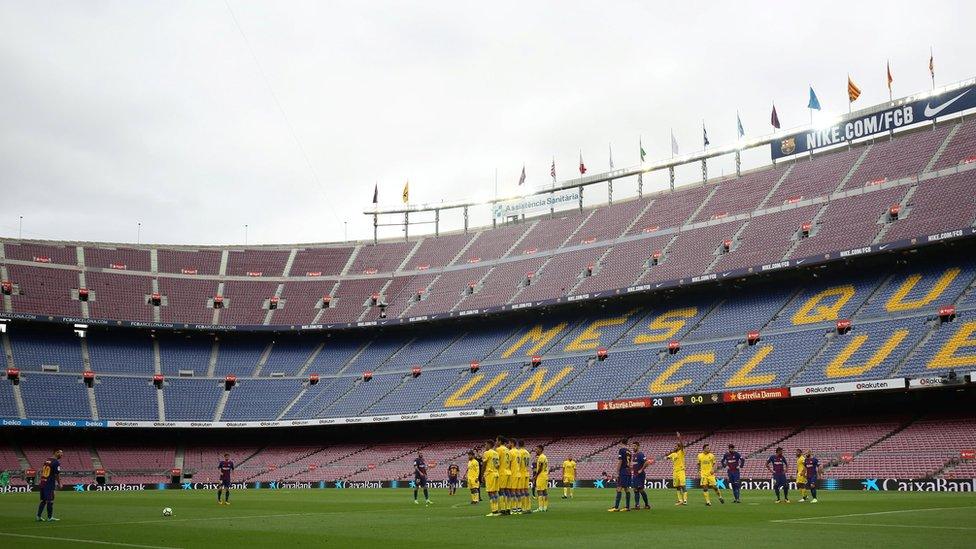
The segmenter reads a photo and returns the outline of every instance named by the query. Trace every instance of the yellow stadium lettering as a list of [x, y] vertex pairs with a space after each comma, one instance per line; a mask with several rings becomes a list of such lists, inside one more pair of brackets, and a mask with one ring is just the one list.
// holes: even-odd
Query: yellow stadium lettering
[[[848, 284], [825, 289], [808, 299], [792, 317], [792, 324], [799, 325], [836, 320], [840, 311], [855, 294], [856, 290], [853, 285]], [[822, 301], [835, 299], [830, 305], [821, 305]]]
[[968, 349], [972, 350], [976, 345], [976, 338], [973, 337], [976, 332], [976, 321], [972, 321], [962, 324], [957, 332], [952, 336], [927, 365], [927, 369], [951, 368], [961, 366], [972, 366], [976, 365], [976, 355], [957, 355], [956, 353], [961, 350]]
[[540, 368], [501, 401], [505, 404], [509, 404], [531, 387], [532, 389], [528, 399], [529, 402], [534, 402], [544, 395], [573, 370], [573, 367], [567, 365], [549, 381], [543, 382], [548, 369], [544, 368]]
[[480, 399], [489, 391], [496, 386], [508, 376], [508, 372], [501, 372], [471, 395], [466, 394], [479, 383], [485, 376], [485, 374], [478, 374], [474, 376], [460, 388], [448, 397], [444, 402], [444, 407], [456, 407], [465, 406]]
[[755, 385], [764, 385], [772, 383], [776, 379], [776, 374], [772, 373], [759, 375], [750, 375], [759, 365], [774, 349], [772, 345], [767, 345], [762, 347], [732, 376], [726, 384], [726, 388], [732, 388]]
[[857, 335], [848, 344], [828, 365], [826, 369], [826, 375], [830, 378], [836, 378], [862, 375], [881, 364], [907, 336], [909, 331], [904, 329], [894, 330], [883, 345], [863, 364], [857, 364], [847, 365], [847, 361], [857, 352], [868, 339], [868, 335]]
[[654, 381], [649, 384], [648, 388], [651, 394], [677, 391], [692, 383], [692, 379], [684, 379], [672, 382], [669, 382], [670, 378], [675, 375], [678, 370], [685, 365], [690, 363], [713, 364], [715, 360], [715, 355], [711, 352], [699, 353], [690, 355], [675, 362], [662, 372]]
[[525, 356], [530, 356], [535, 354], [558, 335], [567, 326], [567, 322], [563, 322], [550, 329], [545, 330], [542, 325], [537, 325], [524, 334], [517, 342], [510, 347], [502, 354], [502, 358], [509, 358], [527, 344], [531, 342], [535, 344], [525, 352]]
[[946, 270], [927, 293], [923, 297], [905, 301], [906, 297], [915, 287], [923, 276], [918, 274], [910, 275], [889, 299], [885, 305], [887, 312], [895, 312], [918, 309], [931, 303], [941, 296], [962, 270], [954, 267]]
[[569, 352], [575, 352], [593, 350], [597, 348], [601, 343], [600, 339], [602, 335], [601, 329], [606, 327], [623, 325], [628, 321], [630, 317], [636, 313], [636, 310], [631, 310], [621, 316], [601, 319], [593, 322], [568, 345], [565, 347], [564, 351]]
[[685, 326], [687, 319], [695, 317], [698, 313], [697, 307], [689, 307], [687, 308], [681, 308], [668, 311], [656, 317], [647, 327], [659, 333], [640, 334], [635, 337], [633, 342], [638, 345], [667, 341], [676, 334]]

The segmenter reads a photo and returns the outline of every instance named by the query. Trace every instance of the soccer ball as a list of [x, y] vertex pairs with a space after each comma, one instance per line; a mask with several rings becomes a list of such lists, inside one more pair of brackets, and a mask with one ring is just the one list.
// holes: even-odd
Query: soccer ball
[[166, 517], [172, 516], [173, 512], [173, 511], [170, 507], [166, 507], [162, 510], [162, 514], [165, 518]]

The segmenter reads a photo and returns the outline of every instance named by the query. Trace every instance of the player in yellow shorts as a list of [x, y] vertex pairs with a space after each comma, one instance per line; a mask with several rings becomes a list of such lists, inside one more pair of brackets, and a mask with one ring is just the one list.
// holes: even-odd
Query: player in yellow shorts
[[533, 482], [538, 500], [538, 507], [535, 512], [544, 512], [548, 511], [548, 471], [549, 473], [548, 459], [544, 452], [544, 447], [540, 445], [535, 448], [536, 459]]
[[473, 450], [468, 452], [467, 481], [467, 485], [471, 494], [471, 504], [476, 505], [479, 501], [478, 495], [480, 486], [479, 482], [480, 468], [480, 463], [476, 458]]
[[499, 458], [499, 483], [498, 487], [499, 493], [499, 512], [506, 515], [510, 514], [511, 506], [511, 500], [510, 496], [511, 486], [511, 453], [508, 446], [508, 439], [499, 435], [496, 440], [496, 446], [495, 450], [498, 454]]
[[797, 449], [796, 452], [797, 459], [796, 488], [801, 491], [801, 495], [800, 502], [807, 502], [807, 490], [806, 485], [807, 481], [806, 477], [805, 460], [805, 456], [802, 449]]
[[484, 476], [484, 480], [487, 494], [489, 498], [490, 512], [487, 516], [498, 516], [500, 513], [499, 490], [499, 476], [500, 458], [497, 452], [494, 448], [494, 441], [488, 441], [485, 445], [485, 450], [483, 453], [483, 461], [485, 469]]
[[673, 472], [673, 484], [675, 488], [677, 497], [677, 501], [675, 505], [687, 505], [687, 498], [685, 468], [685, 447], [680, 432], [676, 433], [677, 440], [676, 445], [674, 450], [666, 456], [672, 462]]
[[709, 488], [713, 489], [719, 498], [720, 503], [724, 504], [724, 499], [717, 486], [714, 470], [715, 464], [715, 456], [710, 450], [710, 446], [707, 442], [703, 447], [703, 451], [698, 454], [697, 459], [700, 471], [700, 485], [703, 491], [706, 506], [711, 506]]
[[572, 498], [574, 495], [574, 487], [577, 463], [572, 457], [568, 457], [562, 464], [562, 480], [563, 492], [562, 499]]
[[526, 512], [531, 512], [530, 483], [532, 479], [533, 475], [531, 460], [531, 453], [524, 445], [524, 441], [520, 439], [518, 442], [518, 447], [520, 458], [520, 469], [522, 473], [519, 486], [520, 494], [520, 507]]
[[511, 468], [510, 493], [511, 502], [510, 503], [510, 511], [514, 514], [521, 514], [523, 509], [522, 507], [521, 488], [522, 480], [525, 474], [522, 469], [522, 456], [516, 439], [510, 439], [509, 444], [509, 452]]

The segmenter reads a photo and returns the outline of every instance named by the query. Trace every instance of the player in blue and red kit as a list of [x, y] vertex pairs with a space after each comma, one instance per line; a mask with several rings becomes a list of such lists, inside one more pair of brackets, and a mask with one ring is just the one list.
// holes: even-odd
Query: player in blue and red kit
[[60, 519], [53, 517], [53, 508], [56, 490], [61, 487], [60, 474], [60, 459], [63, 455], [62, 450], [57, 450], [53, 453], [53, 457], [46, 460], [42, 466], [39, 486], [40, 490], [40, 503], [37, 510], [36, 521], [45, 521], [41, 515], [46, 506], [47, 513], [47, 521], [57, 521]]
[[428, 467], [424, 459], [422, 452], [418, 452], [418, 456], [413, 462], [415, 479], [414, 480], [414, 503], [418, 505], [418, 489], [422, 488], [425, 499], [425, 503], [429, 506], [432, 502], [429, 498], [427, 483]]
[[[217, 492], [217, 500], [219, 505], [230, 505], [229, 499], [231, 484], [231, 474], [235, 467], [234, 462], [230, 460], [229, 454], [225, 453], [222, 461], [219, 462], [218, 469], [220, 472], [220, 481]], [[221, 501], [221, 495], [222, 491], [224, 495], [224, 501]]]
[[456, 493], [456, 491], [459, 485], [459, 467], [457, 464], [451, 463], [448, 468], [448, 483], [449, 495], [454, 496]]
[[817, 503], [817, 484], [818, 476], [823, 472], [818, 459], [808, 450], [805, 457], [804, 465], [806, 472], [806, 485], [809, 490], [812, 497], [810, 503]]
[[780, 503], [780, 489], [782, 489], [784, 497], [786, 503], [790, 503], [788, 496], [788, 481], [787, 477], [788, 463], [788, 459], [784, 456], [782, 447], [778, 447], [775, 454], [769, 457], [765, 466], [772, 474], [773, 483], [776, 496], [776, 503]]
[[637, 510], [641, 509], [641, 499], [643, 499], [644, 509], [651, 510], [645, 488], [646, 480], [646, 472], [647, 462], [645, 454], [641, 451], [639, 442], [634, 442], [632, 452], [632, 465], [633, 469], [632, 478], [632, 484], [634, 492], [635, 508]]
[[[615, 505], [607, 510], [611, 512], [626, 511], [630, 511], [631, 489], [632, 484], [631, 467], [632, 456], [629, 449], [625, 447], [621, 447], [618, 451], [617, 460], [617, 481]], [[626, 508], [620, 509], [621, 494], [626, 492]]]
[[734, 444], [729, 444], [727, 453], [723, 455], [721, 462], [721, 466], [727, 469], [727, 474], [729, 482], [733, 492], [734, 499], [733, 503], [741, 503], [740, 498], [740, 491], [741, 487], [740, 476], [740, 471], [744, 464], [744, 458], [735, 449]]

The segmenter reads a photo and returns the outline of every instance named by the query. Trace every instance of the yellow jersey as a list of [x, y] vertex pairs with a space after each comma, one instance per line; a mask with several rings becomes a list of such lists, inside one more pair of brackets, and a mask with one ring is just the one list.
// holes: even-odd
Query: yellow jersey
[[538, 455], [536, 460], [535, 471], [535, 476], [542, 474], [547, 475], [549, 469], [547, 456], [543, 453]]
[[805, 472], [805, 456], [801, 456], [797, 458], [797, 468], [796, 477], [799, 479], [806, 479]]
[[577, 463], [572, 460], [566, 460], [562, 463], [563, 475], [564, 480], [574, 480], [575, 478]]
[[522, 468], [521, 450], [516, 447], [510, 449], [510, 458], [512, 474], [513, 477], [520, 477], [524, 476], [524, 472]]
[[520, 456], [522, 461], [521, 466], [522, 476], [528, 477], [532, 475], [531, 466], [531, 454], [528, 449], [524, 448], [520, 448]]
[[673, 465], [673, 473], [683, 473], [685, 470], [685, 457], [684, 448], [681, 448], [667, 455], [667, 458], [672, 461]]
[[505, 446], [499, 446], [496, 450], [499, 460], [499, 475], [511, 475], [511, 461], [510, 450]]
[[500, 458], [498, 453], [493, 449], [489, 449], [483, 452], [483, 459], [485, 470], [485, 476], [492, 475], [498, 476], [500, 467]]
[[703, 452], [698, 454], [697, 458], [701, 476], [713, 476], [714, 472], [715, 459], [715, 455], [710, 452], [707, 453]]
[[479, 478], [480, 470], [480, 466], [479, 461], [473, 458], [469, 460], [467, 470], [467, 477], [470, 481], [475, 480], [475, 481]]

